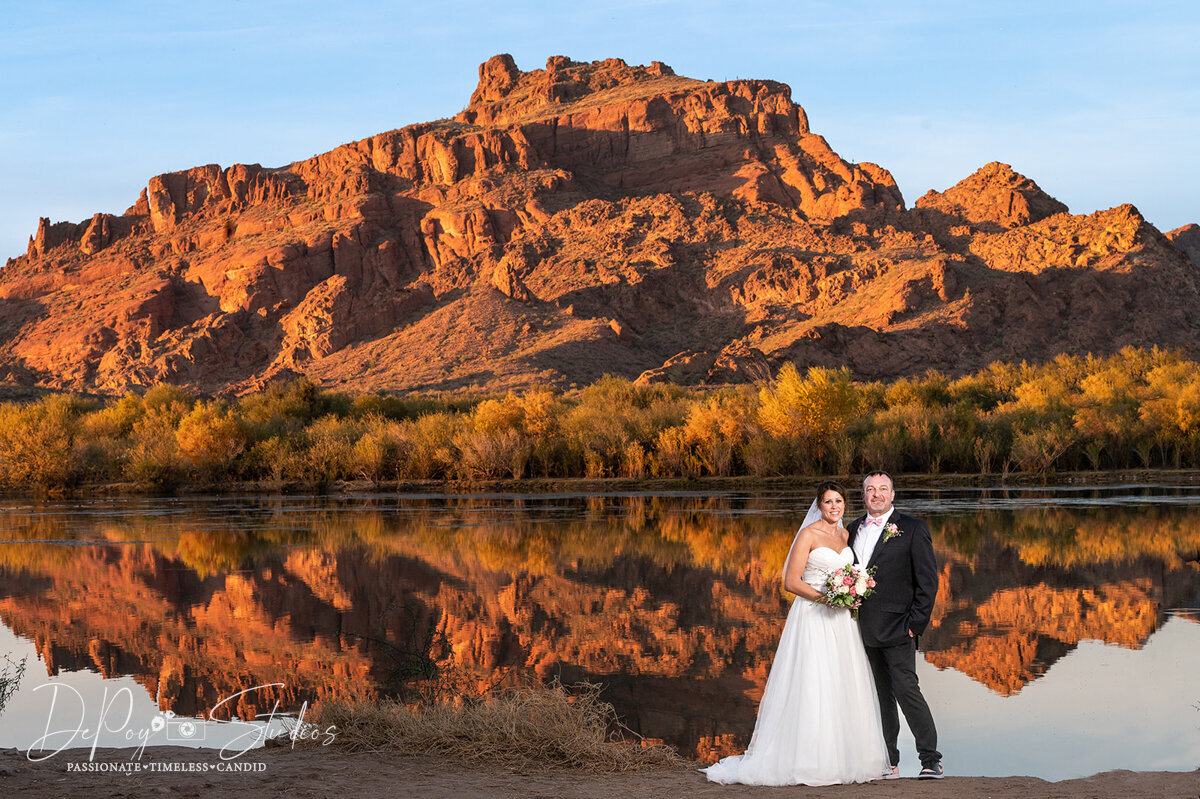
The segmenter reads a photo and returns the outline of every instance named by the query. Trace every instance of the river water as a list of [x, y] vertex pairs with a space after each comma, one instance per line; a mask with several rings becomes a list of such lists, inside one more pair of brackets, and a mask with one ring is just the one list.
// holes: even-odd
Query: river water
[[[432, 674], [461, 691], [540, 680], [599, 683], [629, 729], [707, 762], [745, 748], [788, 604], [775, 578], [809, 499], [790, 490], [730, 492], [227, 497], [0, 502], [0, 676], [25, 672], [0, 714], [0, 747], [36, 748], [47, 756], [64, 747], [177, 743], [240, 750], [262, 739], [251, 719], [300, 713], [313, 703], [416, 691]], [[1026, 774], [1057, 780], [1112, 769], [1192, 770], [1200, 765], [1200, 563], [1200, 487], [1139, 484], [1025, 489], [968, 488], [900, 491], [897, 506], [930, 522], [940, 569], [939, 600], [917, 664], [950, 774], [991, 776]], [[901, 745], [904, 773], [918, 768], [906, 730]]]

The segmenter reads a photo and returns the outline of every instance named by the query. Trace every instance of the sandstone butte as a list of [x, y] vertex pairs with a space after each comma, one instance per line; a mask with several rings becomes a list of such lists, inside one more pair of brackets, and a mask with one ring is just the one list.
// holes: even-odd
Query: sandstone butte
[[1001, 360], [1048, 360], [1061, 353], [1112, 353], [1127, 345], [1172, 347], [1200, 357], [1199, 286], [1200, 233], [1194, 224], [1163, 235], [1129, 205], [1078, 216], [1005, 164], [990, 163], [944, 192], [929, 191], [909, 209], [889, 172], [871, 163], [846, 163], [810, 126], [787, 85], [767, 80], [703, 81], [680, 77], [662, 63], [634, 67], [616, 59], [581, 64], [556, 55], [540, 70], [521, 72], [507, 54], [486, 61], [468, 107], [455, 117], [383, 133], [280, 168], [208, 165], [153, 177], [124, 215], [99, 214], [81, 223], [42, 221], [26, 252], [0, 270], [0, 382], [106, 393], [167, 381], [211, 393], [241, 393], [294, 373], [352, 391], [494, 389], [590, 382], [606, 373], [691, 384], [735, 382], [764, 374], [782, 364], [849, 366], [859, 379], [888, 378], [937, 368], [955, 375]]

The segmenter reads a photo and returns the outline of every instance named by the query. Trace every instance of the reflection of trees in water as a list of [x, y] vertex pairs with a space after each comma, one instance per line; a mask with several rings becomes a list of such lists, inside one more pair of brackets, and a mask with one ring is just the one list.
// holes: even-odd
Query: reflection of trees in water
[[[260, 681], [286, 681], [295, 700], [378, 692], [401, 670], [451, 660], [466, 679], [490, 684], [500, 672], [602, 682], [632, 728], [712, 756], [744, 745], [787, 608], [776, 579], [800, 513], [782, 513], [777, 498], [725, 497], [481, 497], [242, 502], [230, 511], [208, 503], [166, 516], [155, 507], [89, 523], [76, 513], [0, 516], [0, 535], [15, 542], [72, 538], [111, 542], [95, 548], [13, 542], [0, 551], [0, 614], [60, 664], [86, 665], [106, 673], [139, 673], [148, 688], [174, 687], [179, 710]], [[960, 670], [1001, 693], [1014, 693], [1087, 637], [1136, 648], [1162, 623], [1164, 610], [1190, 603], [1200, 584], [1187, 554], [1200, 548], [1200, 531], [1175, 507], [985, 511], [932, 521], [943, 579], [933, 626], [922, 642], [931, 663]]]
[[[795, 519], [781, 515], [773, 500], [687, 497], [590, 497], [543, 500], [466, 498], [393, 500], [347, 504], [317, 501], [315, 508], [297, 512], [295, 503], [263, 501], [246, 510], [202, 517], [128, 513], [115, 522], [102, 519], [84, 527], [76, 514], [46, 515], [34, 521], [23, 518], [0, 518], [0, 535], [14, 541], [77, 538], [122, 542], [145, 542], [164, 557], [179, 560], [202, 575], [223, 572], [284, 546], [313, 546], [330, 549], [353, 545], [378, 556], [407, 555], [460, 563], [511, 574], [545, 575], [571, 568], [598, 568], [622, 556], [640, 556], [667, 567], [703, 567], [734, 574], [753, 569], [772, 576], [780, 568], [793, 535]], [[0, 567], [70, 560], [70, 551], [40, 544], [15, 545], [0, 550]]]
[[1187, 509], [1168, 506], [1118, 507], [1105, 506], [1084, 509], [1066, 508], [1034, 508], [1023, 510], [984, 511], [938, 520], [933, 526], [937, 533], [937, 543], [964, 557], [973, 555], [982, 540], [994, 536], [1019, 552], [1022, 561], [1031, 565], [1071, 569], [1092, 566], [1109, 566], [1147, 557], [1157, 560], [1167, 569], [1181, 568], [1187, 560], [1195, 560], [1200, 550], [1200, 529]]
[[[512, 574], [548, 575], [572, 567], [597, 568], [623, 555], [643, 556], [663, 566], [709, 568], [724, 574], [760, 572], [770, 581], [781, 566], [803, 508], [781, 508], [778, 499], [741, 496], [589, 496], [571, 497], [413, 497], [367, 500], [313, 499], [311, 507], [298, 507], [294, 500], [242, 501], [231, 509], [199, 507], [195, 513], [163, 514], [151, 504], [143, 512], [122, 510], [118, 521], [99, 516], [93, 523], [75, 513], [0, 516], [0, 536], [11, 542], [77, 538], [124, 542], [146, 542], [162, 555], [180, 561], [202, 575], [224, 572], [282, 546], [315, 546], [331, 550], [353, 544], [380, 555], [403, 554], [449, 558]], [[1200, 552], [1200, 525], [1191, 524], [1179, 507], [1150, 506], [1133, 509], [1109, 507], [982, 511], [935, 520], [938, 547], [964, 559], [974, 555], [982, 540], [994, 536], [1017, 548], [1026, 563], [1067, 568], [1115, 563], [1145, 556], [1157, 558], [1169, 569]], [[69, 561], [70, 550], [36, 544], [9, 543], [0, 553], [0, 565], [20, 566], [49, 560]]]

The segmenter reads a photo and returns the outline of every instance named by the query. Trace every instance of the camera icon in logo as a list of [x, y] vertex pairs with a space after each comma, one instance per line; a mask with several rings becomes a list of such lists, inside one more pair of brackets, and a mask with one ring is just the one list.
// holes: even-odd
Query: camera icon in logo
[[205, 727], [194, 719], [187, 718], [177, 719], [172, 711], [168, 710], [153, 719], [151, 723], [152, 732], [165, 731], [166, 741], [185, 742], [203, 741], [205, 737]]
[[200, 740], [204, 740], [203, 727], [192, 720], [188, 719], [179, 721], [174, 724], [167, 725], [167, 739], [171, 740], [184, 742]]

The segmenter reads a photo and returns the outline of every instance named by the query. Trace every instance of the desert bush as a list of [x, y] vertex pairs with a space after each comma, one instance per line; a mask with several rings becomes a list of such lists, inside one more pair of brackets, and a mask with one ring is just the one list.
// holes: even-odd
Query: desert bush
[[149, 415], [159, 416], [164, 422], [173, 426], [177, 426], [180, 420], [189, 413], [195, 403], [195, 397], [181, 387], [169, 384], [157, 384], [146, 391], [142, 398], [143, 413], [139, 421]]
[[275, 435], [252, 444], [245, 458], [245, 473], [253, 477], [267, 480], [277, 485], [290, 481], [305, 480], [306, 462], [298, 441], [279, 435]]
[[1032, 369], [1024, 362], [1018, 364], [1002, 362], [994, 362], [973, 377], [981, 383], [988, 386], [1001, 397], [1003, 401], [1009, 401], [1014, 397], [1017, 387], [1031, 377]]
[[284, 383], [272, 383], [260, 393], [241, 398], [235, 412], [244, 419], [253, 440], [264, 440], [276, 435], [296, 433], [318, 418], [331, 415], [342, 416], [350, 415], [353, 403], [347, 395], [322, 391], [313, 381], [305, 377]]
[[855, 437], [850, 435], [842, 435], [832, 438], [829, 447], [829, 457], [832, 464], [834, 473], [842, 476], [849, 475], [853, 469], [859, 450], [859, 444]]
[[178, 420], [171, 409], [156, 409], [148, 412], [135, 423], [131, 432], [131, 444], [124, 468], [125, 475], [130, 479], [147, 486], [170, 490], [179, 485], [187, 474], [188, 464], [180, 453], [175, 433]]
[[936, 431], [930, 411], [926, 406], [918, 404], [906, 404], [889, 408], [878, 415], [874, 420], [877, 427], [882, 430], [890, 430], [888, 438], [899, 443], [898, 451], [900, 470], [924, 471], [929, 469], [933, 452]]
[[1053, 470], [1057, 462], [1076, 440], [1075, 430], [1065, 424], [1059, 424], [1053, 427], [1024, 430], [1018, 430], [1014, 438], [1011, 452], [1013, 460], [1025, 471], [1044, 475]]
[[467, 428], [459, 431], [454, 440], [456, 448], [459, 452], [458, 471], [460, 476], [470, 479], [497, 479], [510, 476], [516, 479], [523, 476], [531, 448], [517, 429], [473, 429]]
[[1009, 400], [1013, 397], [999, 385], [990, 370], [970, 375], [964, 376], [950, 383], [948, 389], [951, 403], [962, 404], [973, 409], [978, 413], [990, 411], [1002, 402]]
[[546, 388], [536, 388], [522, 395], [516, 400], [519, 405], [525, 431], [531, 436], [538, 438], [550, 438], [560, 434], [560, 418], [565, 408], [562, 398], [555, 392]]
[[628, 443], [625, 450], [622, 454], [620, 476], [629, 479], [641, 479], [647, 475], [648, 460], [646, 451], [639, 442], [633, 441]]
[[578, 401], [560, 416], [560, 429], [570, 451], [569, 472], [582, 463], [584, 473], [590, 476], [614, 475], [620, 473], [622, 457], [629, 443], [635, 441], [649, 447], [663, 430], [683, 424], [690, 409], [685, 390], [680, 387], [662, 384], [637, 385], [623, 378], [606, 376], [580, 392]]
[[822, 462], [832, 439], [841, 434], [856, 418], [860, 400], [847, 368], [835, 370], [813, 367], [802, 378], [794, 365], [789, 363], [784, 366], [775, 380], [760, 390], [758, 420], [764, 431], [778, 438], [794, 440], [810, 453], [817, 466]]
[[934, 407], [948, 404], [952, 399], [949, 379], [937, 371], [931, 370], [921, 377], [899, 378], [884, 388], [884, 401], [888, 407], [907, 405], [919, 405], [929, 407]]
[[753, 428], [756, 409], [755, 397], [750, 393], [734, 391], [703, 398], [692, 406], [684, 428], [686, 437], [692, 444], [696, 456], [705, 472], [711, 475], [725, 476], [733, 473], [735, 454], [741, 451]]
[[610, 476], [610, 474], [606, 459], [597, 452], [589, 449], [584, 452], [584, 476], [589, 479], [601, 479]]
[[515, 394], [510, 393], [504, 397], [482, 400], [465, 418], [453, 442], [461, 455], [458, 465], [458, 475], [470, 479], [498, 479], [503, 477], [522, 478], [533, 452], [533, 446], [526, 432], [525, 417], [525, 406]]
[[775, 437], [756, 426], [749, 431], [741, 450], [741, 459], [750, 475], [758, 477], [783, 475], [789, 471], [794, 447], [788, 440]]
[[124, 420], [133, 419], [128, 435], [129, 445], [122, 467], [125, 477], [141, 484], [159, 489], [172, 489], [183, 481], [188, 471], [188, 464], [179, 451], [176, 431], [181, 420], [191, 412], [195, 399], [180, 387], [168, 384], [151, 386], [141, 398], [141, 414], [137, 413], [132, 400], [125, 409]]
[[634, 411], [631, 415], [631, 433], [635, 439], [646, 443], [663, 430], [673, 426], [684, 424], [696, 399], [682, 387], [666, 384], [655, 384], [640, 387], [639, 398], [643, 404], [634, 405]]
[[198, 402], [180, 421], [175, 433], [179, 453], [197, 475], [210, 480], [225, 475], [233, 475], [235, 462], [246, 449], [248, 437], [241, 419], [231, 414], [229, 406], [223, 401]]
[[693, 465], [698, 468], [699, 461], [692, 455], [686, 430], [681, 427], [672, 427], [660, 432], [654, 442], [654, 456], [652, 460], [652, 472], [657, 477], [687, 477]]
[[617, 472], [621, 455], [628, 444], [635, 439], [631, 432], [637, 395], [631, 382], [617, 378], [606, 377], [582, 391], [578, 403], [563, 414], [560, 424], [563, 436], [570, 448], [573, 459], [583, 465], [585, 474], [590, 477], [598, 477]]
[[570, 693], [559, 684], [503, 690], [464, 701], [439, 701], [408, 706], [395, 701], [321, 704], [311, 719], [320, 728], [337, 727], [335, 745], [352, 751], [436, 755], [466, 762], [499, 763], [522, 772], [564, 768], [593, 773], [604, 773], [687, 768], [688, 764], [671, 748], [623, 738], [634, 735], [620, 723], [612, 706], [599, 698], [599, 685], [574, 686]]
[[509, 430], [524, 433], [525, 409], [516, 394], [509, 393], [503, 397], [485, 399], [476, 404], [468, 415], [470, 427], [476, 430], [485, 430], [495, 432]]
[[455, 442], [456, 434], [460, 426], [459, 417], [451, 412], [437, 412], [423, 415], [412, 423], [410, 440], [411, 446], [408, 461], [403, 466], [404, 476], [415, 479], [444, 479], [454, 476], [459, 454]]
[[360, 394], [351, 398], [349, 409], [350, 415], [362, 418], [375, 416], [394, 421], [401, 421], [415, 419], [423, 412], [435, 410], [445, 410], [444, 404], [432, 398], [402, 397], [391, 395], [369, 394]]
[[1016, 386], [1012, 394], [1012, 399], [999, 405], [997, 409], [1011, 416], [1016, 424], [1029, 428], [1052, 424], [1071, 418], [1073, 403], [1073, 387], [1065, 383], [1061, 376], [1054, 373], [1040, 372]]
[[532, 473], [544, 477], [570, 475], [573, 461], [571, 450], [561, 431], [561, 419], [570, 406], [563, 397], [548, 388], [537, 388], [524, 393], [518, 400], [521, 408], [525, 432], [531, 445], [529, 469]]
[[145, 413], [145, 406], [141, 397], [132, 392], [128, 392], [118, 400], [110, 402], [102, 407], [96, 408], [85, 414], [81, 420], [80, 434], [92, 441], [103, 439], [115, 441], [125, 439], [126, 443], [134, 425]]
[[[960, 403], [952, 406], [927, 405], [917, 400], [886, 408], [858, 425], [863, 467], [937, 473], [945, 470], [968, 471], [979, 466], [975, 445], [982, 428], [981, 420], [971, 409]], [[987, 460], [996, 457], [993, 442]]]
[[1196, 464], [1195, 451], [1192, 441], [1200, 431], [1200, 377], [1194, 364], [1176, 360], [1153, 367], [1145, 376], [1145, 384], [1138, 410], [1140, 428], [1154, 440], [1164, 464], [1179, 468], [1185, 459], [1192, 465]]
[[986, 435], [978, 435], [974, 440], [972, 446], [972, 455], [980, 473], [990, 475], [997, 460], [998, 450], [994, 441]]
[[355, 446], [365, 429], [361, 420], [330, 414], [316, 420], [305, 429], [301, 447], [301, 454], [303, 465], [303, 479], [314, 483], [320, 488], [337, 480], [351, 478]]
[[133, 443], [132, 432], [134, 424], [144, 416], [145, 408], [141, 396], [129, 391], [119, 399], [84, 414], [80, 421], [78, 436], [82, 446], [80, 453], [81, 462], [88, 478], [98, 480], [117, 478], [125, 473]]
[[65, 395], [53, 395], [28, 404], [8, 403], [0, 404], [0, 484], [16, 487], [61, 488], [73, 485], [83, 471], [76, 441], [81, 415], [88, 405], [81, 400]]
[[904, 460], [905, 435], [902, 428], [894, 425], [887, 425], [869, 431], [863, 438], [860, 448], [864, 470], [881, 470], [895, 473], [901, 470]]
[[352, 474], [364, 479], [374, 480], [397, 479], [412, 450], [411, 435], [412, 425], [407, 425], [376, 413], [371, 413], [363, 418], [364, 430], [360, 438], [355, 442], [350, 459], [349, 469]]
[[940, 465], [942, 471], [967, 472], [975, 468], [977, 461], [974, 442], [979, 441], [983, 423], [973, 409], [963, 403], [958, 403], [932, 412], [931, 419], [936, 431], [931, 458], [931, 471], [938, 471], [932, 466], [935, 459]]

